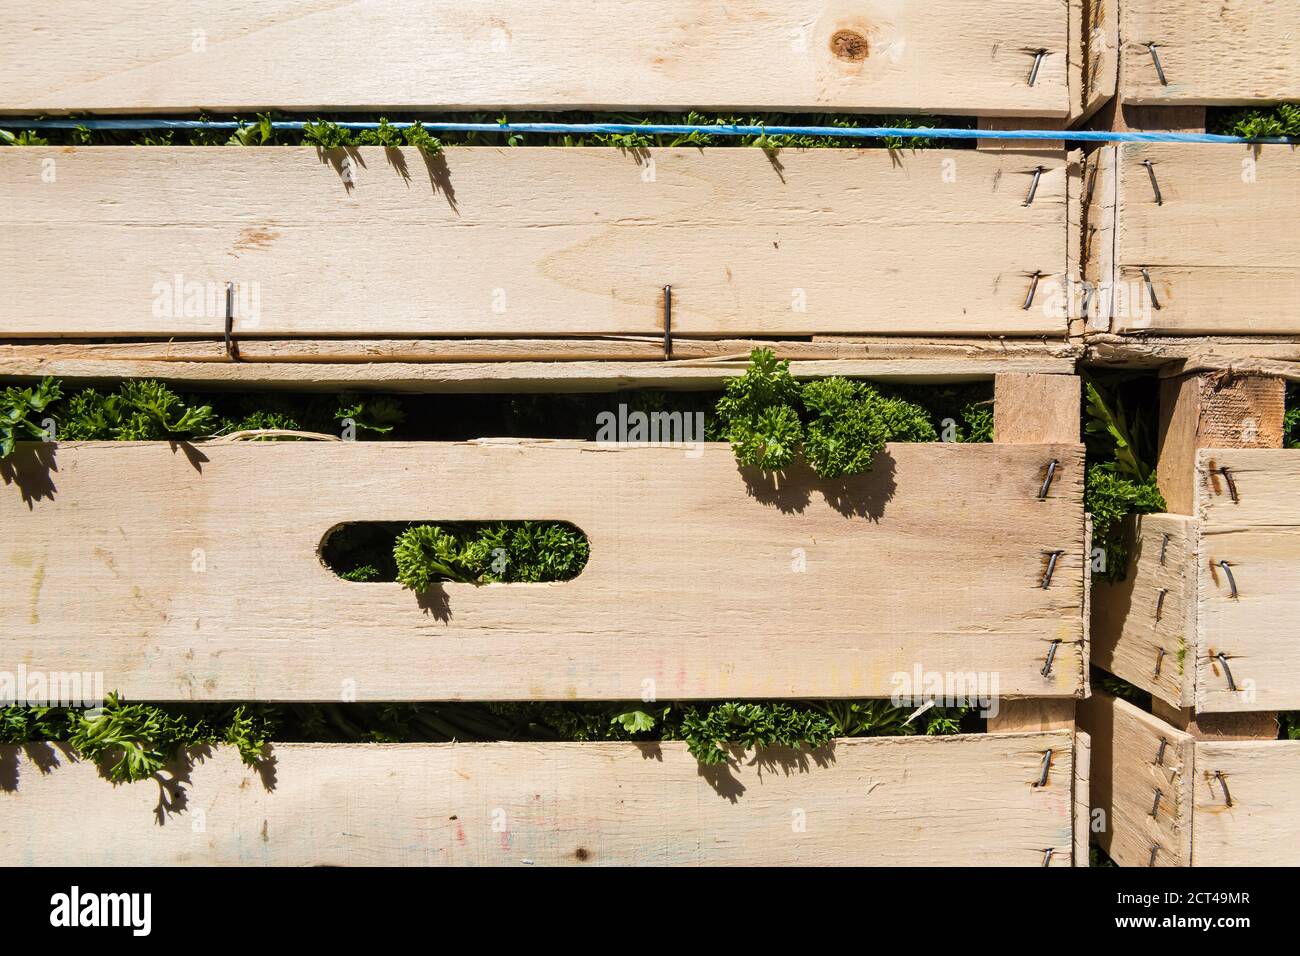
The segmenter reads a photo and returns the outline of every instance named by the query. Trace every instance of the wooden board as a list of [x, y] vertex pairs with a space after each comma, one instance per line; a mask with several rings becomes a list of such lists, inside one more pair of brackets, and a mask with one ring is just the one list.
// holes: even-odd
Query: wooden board
[[[1093, 808], [1104, 811], [1106, 827], [1097, 835], [1100, 846], [1119, 866], [1187, 866], [1191, 858], [1193, 835], [1192, 795], [1194, 754], [1193, 738], [1127, 702], [1095, 689], [1092, 696], [1078, 704], [1080, 726], [1091, 738], [1091, 792]], [[1155, 800], [1157, 789], [1161, 795], [1158, 805]]]
[[[1201, 742], [1195, 742], [1194, 828], [1192, 864], [1198, 866], [1300, 866], [1300, 741]], [[1233, 804], [1228, 806], [1223, 792], [1224, 781]]]
[[[7, 274], [0, 337], [213, 336], [224, 332], [227, 282], [236, 283], [235, 332], [238, 337], [663, 334], [665, 286], [672, 286], [672, 331], [684, 335], [803, 335], [816, 333], [1065, 335], [1064, 308], [1050, 293], [1066, 273], [1067, 159], [956, 151], [822, 150], [767, 152], [758, 149], [458, 148], [428, 162], [418, 150], [372, 147], [321, 154], [313, 148], [176, 147], [172, 148], [69, 147], [0, 150], [0, 184], [6, 193], [6, 228], [0, 236], [0, 257], [21, 265]], [[1023, 204], [1039, 165], [1044, 167], [1032, 205]], [[1034, 301], [1024, 308], [1035, 271], [1040, 274]]]
[[[5, 826], [0, 832], [0, 861], [8, 865], [739, 865], [1041, 865], [1049, 848], [1051, 866], [1070, 866], [1073, 752], [1070, 733], [1043, 734], [847, 739], [819, 751], [764, 750], [721, 769], [702, 768], [681, 743], [541, 743], [362, 745], [281, 744], [273, 746], [274, 770], [259, 776], [226, 747], [192, 766], [184, 780], [165, 789], [184, 791], [180, 809], [155, 815], [160, 790], [151, 782], [112, 787], [89, 765], [45, 748], [60, 765], [46, 773], [16, 746], [0, 746], [0, 766], [10, 767]], [[1047, 786], [1037, 787], [1044, 751], [1054, 752]]]
[[[1114, 281], [1136, 295], [1146, 295], [1142, 268], [1147, 268], [1159, 307], [1136, 309], [1115, 317], [1114, 330], [1124, 332], [1155, 331], [1185, 334], [1288, 334], [1300, 332], [1296, 303], [1300, 300], [1300, 233], [1294, 227], [1294, 210], [1300, 206], [1300, 157], [1292, 147], [1126, 143], [1118, 147], [1118, 209]], [[1162, 198], [1158, 205], [1146, 162], [1150, 160]]]
[[1091, 768], [1091, 739], [1088, 733], [1076, 732], [1074, 736], [1075, 751], [1074, 756], [1075, 779], [1074, 784], [1074, 865], [1078, 867], [1089, 867]]
[[[162, 7], [144, 0], [123, 0], [109, 11], [91, 0], [63, 0], [56, 10], [19, 0], [0, 11], [0, 109], [28, 113], [80, 110], [138, 112], [267, 109], [568, 109], [635, 108], [925, 112], [1065, 116], [1069, 109], [1069, 24], [1065, 5], [1054, 0], [948, 0], [941, 4], [900, 4], [886, 0], [637, 0], [631, 3], [571, 0], [563, 5], [501, 0], [489, 6], [444, 0], [374, 0], [361, 6], [324, 0], [179, 0]], [[1032, 87], [1028, 82], [1036, 51], [1046, 51]]]
[[[76, 443], [24, 446], [2, 473], [0, 563], [12, 584], [0, 599], [0, 649], [37, 671], [103, 671], [105, 685], [132, 699], [332, 700], [350, 688], [359, 699], [641, 699], [649, 680], [659, 698], [891, 696], [897, 674], [996, 672], [1005, 696], [1074, 697], [1083, 687], [1082, 618], [1083, 529], [1081, 445], [888, 445], [869, 474], [821, 484], [800, 466], [778, 481], [741, 473], [728, 446], [664, 447], [576, 442], [489, 440], [463, 443], [301, 443], [171, 446], [166, 443]], [[346, 521], [565, 519], [587, 532], [591, 561], [574, 581], [539, 585], [443, 585], [420, 598], [396, 584], [343, 582], [319, 562], [316, 552], [329, 529]], [[1040, 587], [1050, 551], [1062, 551], [1049, 588]], [[1060, 462], [1046, 499], [1037, 499], [1048, 462]], [[1040, 674], [1051, 642], [1060, 641], [1050, 675]]]
[[[1300, 21], [1294, 0], [1180, 0], [1175, 5], [1162, 0], [1124, 0], [1120, 5], [1121, 61], [1120, 96], [1125, 103], [1157, 105], [1184, 104], [1227, 106], [1300, 99]], [[1147, 45], [1154, 42], [1167, 83], [1162, 84]]]
[[1191, 518], [1164, 514], [1150, 514], [1127, 519], [1131, 544], [1128, 574], [1123, 581], [1097, 583], [1092, 594], [1091, 660], [1096, 666], [1176, 706], [1190, 705], [1194, 698], [1197, 599], [1195, 570], [1199, 545], [1198, 522]]
[[[1197, 567], [1199, 642], [1197, 661], [1196, 704], [1199, 711], [1263, 711], [1300, 709], [1300, 640], [1294, 628], [1300, 613], [1300, 450], [1264, 449], [1204, 449], [1199, 452], [1197, 505], [1202, 529], [1201, 555]], [[1235, 503], [1220, 469], [1227, 467], [1238, 494]], [[1231, 689], [1223, 666], [1215, 657], [1225, 654], [1237, 692]], [[1232, 587], [1219, 562], [1228, 561], [1238, 597], [1232, 598]]]
[[[112, 357], [42, 357], [43, 347], [5, 349], [0, 345], [0, 376], [33, 377], [48, 375], [80, 381], [150, 378], [195, 387], [290, 389], [296, 391], [368, 391], [430, 393], [598, 392], [642, 388], [692, 390], [721, 389], [727, 380], [742, 375], [750, 365], [748, 359], [694, 364], [690, 361], [542, 361], [440, 362], [269, 362], [159, 361]], [[833, 375], [918, 384], [981, 381], [1008, 370], [1029, 374], [1069, 375], [1075, 368], [1075, 360], [1050, 358], [881, 358], [841, 360], [792, 360], [790, 370], [794, 378], [807, 379]]]

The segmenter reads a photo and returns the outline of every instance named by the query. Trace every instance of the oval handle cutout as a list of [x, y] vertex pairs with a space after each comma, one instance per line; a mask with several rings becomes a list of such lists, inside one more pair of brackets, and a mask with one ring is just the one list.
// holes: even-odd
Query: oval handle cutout
[[580, 575], [589, 558], [589, 543], [585, 532], [568, 522], [536, 520], [486, 521], [427, 521], [403, 522], [360, 521], [335, 525], [324, 534], [319, 551], [322, 563], [342, 579], [358, 583], [397, 582], [418, 594], [443, 583], [539, 583], [570, 580]]

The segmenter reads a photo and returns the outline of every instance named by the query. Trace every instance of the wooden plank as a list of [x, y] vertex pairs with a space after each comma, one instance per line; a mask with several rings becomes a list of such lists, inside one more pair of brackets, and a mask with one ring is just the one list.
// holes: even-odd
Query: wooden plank
[[[1294, 0], [1181, 0], [1176, 5], [1158, 0], [1124, 0], [1121, 6], [1121, 96], [1127, 103], [1156, 105], [1181, 103], [1214, 106], [1248, 105], [1300, 98], [1300, 41]], [[1154, 42], [1166, 82], [1162, 83], [1148, 46]]]
[[[434, 160], [413, 149], [362, 148], [323, 155], [313, 148], [170, 147], [166, 148], [68, 147], [0, 152], [0, 181], [11, 194], [0, 254], [25, 266], [10, 276], [0, 333], [9, 337], [212, 336], [224, 330], [227, 281], [236, 285], [235, 332], [239, 337], [663, 334], [665, 286], [672, 286], [672, 331], [684, 335], [800, 335], [829, 332], [908, 334], [1065, 334], [1064, 312], [1044, 293], [1023, 308], [1036, 270], [1044, 289], [1066, 271], [1066, 156], [1050, 160], [959, 151], [815, 150], [797, 151], [658, 149], [633, 153], [611, 148], [457, 148]], [[1045, 165], [1033, 204], [1023, 204], [1037, 165]], [[55, 162], [56, 182], [41, 182], [41, 162]]]
[[[180, 810], [155, 815], [160, 789], [149, 783], [110, 787], [88, 763], [66, 761], [49, 747], [59, 766], [45, 772], [16, 746], [0, 746], [0, 765], [12, 766], [18, 780], [5, 798], [6, 826], [0, 833], [0, 859], [11, 865], [735, 865], [1040, 865], [1051, 848], [1050, 866], [1071, 865], [1073, 749], [1069, 733], [846, 739], [815, 752], [765, 750], [720, 769], [702, 768], [681, 743], [297, 744], [275, 744], [272, 783], [243, 765], [228, 747], [194, 764], [177, 787], [185, 792]], [[1054, 751], [1047, 786], [1035, 786], [1045, 750]]]
[[1080, 731], [1074, 734], [1074, 861], [1074, 867], [1089, 867], [1090, 819], [1091, 738], [1087, 733]]
[[[1197, 505], [1202, 524], [1202, 545], [1197, 570], [1200, 633], [1197, 660], [1197, 709], [1202, 712], [1300, 710], [1300, 640], [1294, 636], [1294, 622], [1300, 618], [1300, 460], [1300, 450], [1264, 449], [1202, 449], [1198, 456]], [[1225, 467], [1233, 481], [1230, 489], [1222, 471]], [[1226, 655], [1228, 671], [1216, 657]], [[1220, 565], [1226, 560], [1233, 579]], [[1228, 682], [1229, 670], [1237, 691]]]
[[[655, 336], [609, 336], [582, 338], [246, 339], [236, 342], [239, 360], [253, 362], [335, 362], [345, 364], [392, 362], [481, 362], [501, 361], [560, 362], [607, 360], [659, 362], [663, 359], [663, 334]], [[954, 372], [960, 372], [968, 361], [985, 362], [980, 368], [994, 368], [1000, 360], [1075, 359], [1083, 349], [1062, 341], [1054, 343], [1039, 340], [937, 339], [863, 337], [859, 339], [827, 336], [811, 341], [779, 339], [696, 339], [674, 336], [672, 361], [715, 361], [747, 359], [754, 348], [769, 348], [780, 358], [794, 361], [835, 360], [949, 359]], [[11, 360], [57, 359], [61, 361], [124, 360], [162, 362], [231, 362], [221, 338], [209, 339], [131, 339], [115, 341], [21, 340], [0, 343], [0, 362]], [[1073, 372], [1071, 364], [1052, 362], [1050, 369]], [[1006, 367], [1014, 371], [1018, 366], [1013, 362]]]
[[1002, 699], [997, 702], [996, 714], [990, 709], [986, 727], [992, 733], [1034, 732], [1066, 729], [1073, 730], [1075, 723], [1075, 699], [1066, 699], [1017, 698], [1019, 699]]
[[1197, 636], [1197, 602], [1195, 566], [1198, 554], [1198, 521], [1170, 514], [1150, 514], [1127, 519], [1131, 544], [1129, 571], [1124, 581], [1097, 583], [1093, 593], [1093, 614], [1090, 618], [1092, 663], [1176, 707], [1193, 703]]
[[[1007, 696], [1074, 697], [1082, 688], [1082, 448], [1078, 445], [890, 444], [869, 473], [827, 485], [796, 466], [780, 482], [739, 472], [728, 446], [664, 447], [608, 443], [487, 440], [462, 443], [273, 443], [248, 446], [94, 442], [23, 446], [6, 467], [0, 559], [13, 585], [0, 597], [1, 647], [36, 671], [103, 671], [106, 685], [131, 699], [330, 700], [351, 686], [359, 700], [640, 699], [649, 679], [660, 698], [891, 696], [897, 674], [989, 672]], [[588, 534], [592, 558], [578, 579], [553, 585], [444, 585], [419, 598], [396, 584], [344, 582], [322, 566], [316, 553], [329, 529], [348, 521], [529, 519], [568, 520]], [[1060, 462], [1046, 501], [1037, 500], [1047, 463]], [[1062, 551], [1049, 589], [1039, 586], [1052, 550]], [[1060, 641], [1050, 676], [1040, 673], [1051, 642]]]
[[[1300, 205], [1300, 161], [1293, 147], [1127, 143], [1119, 145], [1118, 231], [1115, 281], [1139, 296], [1146, 289], [1142, 269], [1147, 269], [1159, 308], [1153, 305], [1116, 317], [1117, 332], [1160, 331], [1184, 334], [1276, 334], [1300, 332], [1295, 303], [1300, 300], [1300, 236], [1294, 226], [1293, 210]], [[1153, 171], [1162, 201], [1157, 203], [1151, 180]]]
[[1115, 0], [1086, 0], [1083, 19], [1071, 18], [1071, 28], [1077, 22], [1083, 24], [1082, 37], [1081, 101], [1078, 114], [1071, 118], [1074, 127], [1088, 119], [1115, 96], [1117, 90], [1119, 38], [1119, 3]]
[[[511, 0], [482, 5], [430, 0], [374, 0], [360, 9], [326, 0], [289, 0], [271, 5], [255, 0], [179, 0], [162, 9], [146, 0], [122, 0], [110, 14], [92, 0], [64, 0], [54, 13], [31, 2], [10, 3], [0, 14], [0, 108], [25, 113], [89, 110], [101, 112], [218, 111], [415, 108], [568, 110], [601, 108], [839, 110], [1064, 116], [1069, 110], [1067, 70], [1069, 31], [1066, 7], [1052, 0], [949, 0], [940, 6], [873, 0], [735, 0], [724, 5], [686, 0], [640, 0], [630, 3], [572, 0], [559, 12], [554, 6]], [[1038, 50], [1046, 50], [1032, 87], [1028, 78]]]
[[1092, 288], [1086, 311], [1080, 301], [1080, 312], [1088, 333], [1109, 332], [1116, 308], [1128, 308], [1127, 297], [1122, 303], [1117, 300], [1114, 288], [1117, 180], [1117, 155], [1114, 146], [1104, 146], [1088, 155], [1084, 176], [1081, 206], [1082, 233], [1080, 256], [1084, 279]]
[[1199, 713], [1188, 707], [1182, 708], [1174, 707], [1157, 698], [1151, 700], [1151, 713], [1175, 727], [1192, 735], [1197, 741], [1208, 740], [1218, 742], [1236, 740], [1274, 740], [1278, 739], [1279, 725], [1276, 714], [1271, 712]]
[[1075, 376], [1030, 375], [1007, 372], [995, 375], [994, 440], [1000, 443], [1015, 443], [1074, 442], [1079, 440], [1081, 391], [1080, 380]]
[[[597, 392], [641, 388], [696, 390], [720, 389], [728, 379], [744, 374], [748, 360], [694, 364], [688, 361], [653, 362], [585, 361], [410, 363], [399, 362], [345, 363], [139, 361], [130, 359], [44, 359], [29, 351], [16, 359], [0, 355], [0, 376], [27, 377], [50, 375], [81, 381], [151, 378], [194, 387], [284, 388], [299, 391], [372, 391], [420, 393]], [[800, 380], [834, 375], [918, 384], [981, 381], [1010, 369], [1029, 374], [1071, 374], [1075, 368], [1074, 359], [1026, 358], [948, 359], [870, 358], [854, 360], [797, 360], [791, 362], [791, 373]]]
[[1127, 702], [1095, 689], [1091, 697], [1079, 703], [1080, 726], [1091, 738], [1091, 796], [1093, 808], [1103, 810], [1106, 825], [1097, 837], [1102, 848], [1119, 866], [1186, 866], [1191, 858], [1193, 834], [1192, 788], [1193, 782], [1193, 738]]
[[[1281, 449], [1285, 403], [1285, 383], [1279, 379], [1255, 375], [1203, 374], [1162, 381], [1160, 397], [1160, 431], [1156, 480], [1171, 512], [1197, 514], [1198, 483], [1204, 479], [1199, 458], [1201, 449]], [[1226, 483], [1215, 477], [1217, 494], [1227, 490]]]
[[[1194, 823], [1192, 864], [1198, 866], [1300, 866], [1300, 741], [1202, 742], [1194, 744], [1195, 758]], [[1232, 803], [1228, 806], [1223, 787], [1226, 783]]]

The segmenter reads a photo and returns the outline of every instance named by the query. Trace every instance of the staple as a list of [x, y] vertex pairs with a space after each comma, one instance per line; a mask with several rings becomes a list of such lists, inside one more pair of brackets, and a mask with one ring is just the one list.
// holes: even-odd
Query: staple
[[1048, 565], [1041, 583], [1041, 588], [1045, 590], [1049, 588], [1054, 572], [1057, 563], [1063, 551], [1057, 550], [1048, 552]]
[[1024, 304], [1021, 310], [1028, 311], [1032, 304], [1040, 278], [1042, 274], [1041, 270], [1037, 270], [1032, 275], [1032, 281]]
[[1034, 172], [1027, 198], [1022, 205], [1027, 207], [1031, 205], [1034, 199], [1042, 173], [1045, 171], [1046, 167], [1039, 165]]
[[1038, 500], [1045, 500], [1054, 477], [1055, 472], [1059, 464], [1058, 459], [1052, 459], [1048, 464], [1045, 478], [1040, 488], [1038, 495]]
[[1170, 538], [1170, 534], [1166, 533], [1162, 535], [1162, 541], [1159, 562], [1161, 566], [1165, 566], [1166, 553]]
[[1158, 593], [1155, 611], [1155, 620], [1157, 623], [1161, 620], [1163, 604], [1168, 591], [1166, 588], [1161, 588]]
[[1215, 659], [1223, 666], [1226, 679], [1228, 683], [1230, 691], [1235, 692], [1238, 690], [1236, 685], [1225, 655], [1221, 652], [1216, 655]]
[[1215, 771], [1214, 777], [1220, 785], [1223, 792], [1226, 806], [1230, 808], [1234, 805], [1224, 774], [1220, 771]]
[[1050, 749], [1043, 753], [1043, 758], [1038, 781], [1033, 786], [1037, 788], [1046, 786], [1048, 782], [1053, 753]]
[[1230, 468], [1226, 466], [1222, 466], [1218, 469], [1227, 484], [1231, 500], [1234, 504], [1239, 502], [1238, 492]]
[[1144, 266], [1141, 271], [1152, 306], [1158, 311], [1162, 308], [1155, 291], [1150, 277], [1148, 268]]
[[234, 282], [226, 282], [226, 298], [224, 328], [224, 341], [226, 354], [233, 361], [239, 361], [238, 347], [233, 335], [234, 317]]
[[1160, 802], [1163, 795], [1162, 791], [1158, 788], [1154, 788], [1154, 796], [1153, 803], [1150, 815], [1154, 818], [1158, 818], [1158, 811]]
[[1166, 650], [1163, 648], [1159, 648], [1157, 654], [1155, 668], [1153, 674], [1153, 679], [1159, 678], [1161, 672], [1163, 659], [1166, 654]]
[[1155, 763], [1156, 765], [1163, 766], [1163, 761], [1168, 744], [1168, 739], [1162, 735], [1160, 738], [1160, 745], [1156, 756]]
[[1157, 44], [1153, 41], [1147, 44], [1148, 51], [1152, 59], [1160, 82], [1162, 86], [1167, 86], [1168, 84], [1162, 65], [1157, 52]]
[[1163, 849], [1157, 844], [1153, 844], [1151, 847], [1149, 862], [1149, 867], [1154, 867], [1156, 859], [1157, 852]]
[[1231, 566], [1227, 560], [1220, 560], [1217, 565], [1226, 573], [1230, 587], [1230, 599], [1237, 600], [1239, 596], [1235, 578], [1231, 571]]
[[1044, 852], [1044, 856], [1042, 866], [1046, 867], [1050, 866], [1050, 862], [1054, 853], [1054, 848], [1047, 848]]
[[1062, 643], [1060, 639], [1056, 639], [1051, 642], [1045, 659], [1045, 663], [1040, 672], [1043, 677], [1050, 676], [1051, 671], [1058, 646]]
[[1163, 204], [1162, 195], [1154, 171], [1154, 163], [1150, 160], [1144, 160], [1142, 163], [1147, 169], [1154, 194], [1156, 205], [1161, 207]]
[[1048, 52], [1045, 48], [1034, 51], [1034, 61], [1028, 79], [1028, 86], [1034, 87], [1038, 74], [1040, 65], [1043, 58]]
[[664, 336], [663, 340], [664, 360], [669, 361], [672, 356], [672, 341], [671, 318], [672, 293], [671, 285], [665, 285], [663, 289], [664, 295]]

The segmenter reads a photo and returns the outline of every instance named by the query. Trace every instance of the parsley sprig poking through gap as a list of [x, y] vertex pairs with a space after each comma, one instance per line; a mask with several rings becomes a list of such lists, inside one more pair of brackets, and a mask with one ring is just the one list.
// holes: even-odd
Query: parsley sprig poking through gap
[[520, 521], [479, 523], [463, 526], [416, 525], [403, 531], [396, 540], [393, 550], [398, 584], [420, 593], [439, 582], [448, 581], [476, 584], [570, 580], [581, 571], [588, 559], [589, 545], [585, 536], [572, 526], [557, 522]]
[[740, 465], [778, 472], [791, 465], [799, 451], [819, 477], [830, 480], [871, 470], [873, 459], [889, 441], [935, 441], [938, 437], [926, 408], [900, 397], [885, 395], [870, 384], [834, 376], [801, 384], [790, 374], [788, 361], [778, 361], [770, 349], [755, 349], [751, 354], [751, 365], [744, 375], [728, 380], [716, 410]]
[[36, 385], [28, 388], [7, 387], [0, 395], [0, 460], [12, 454], [15, 443], [20, 440], [31, 440], [44, 441], [48, 438], [46, 430], [37, 417], [62, 396], [60, 383], [48, 376]]

